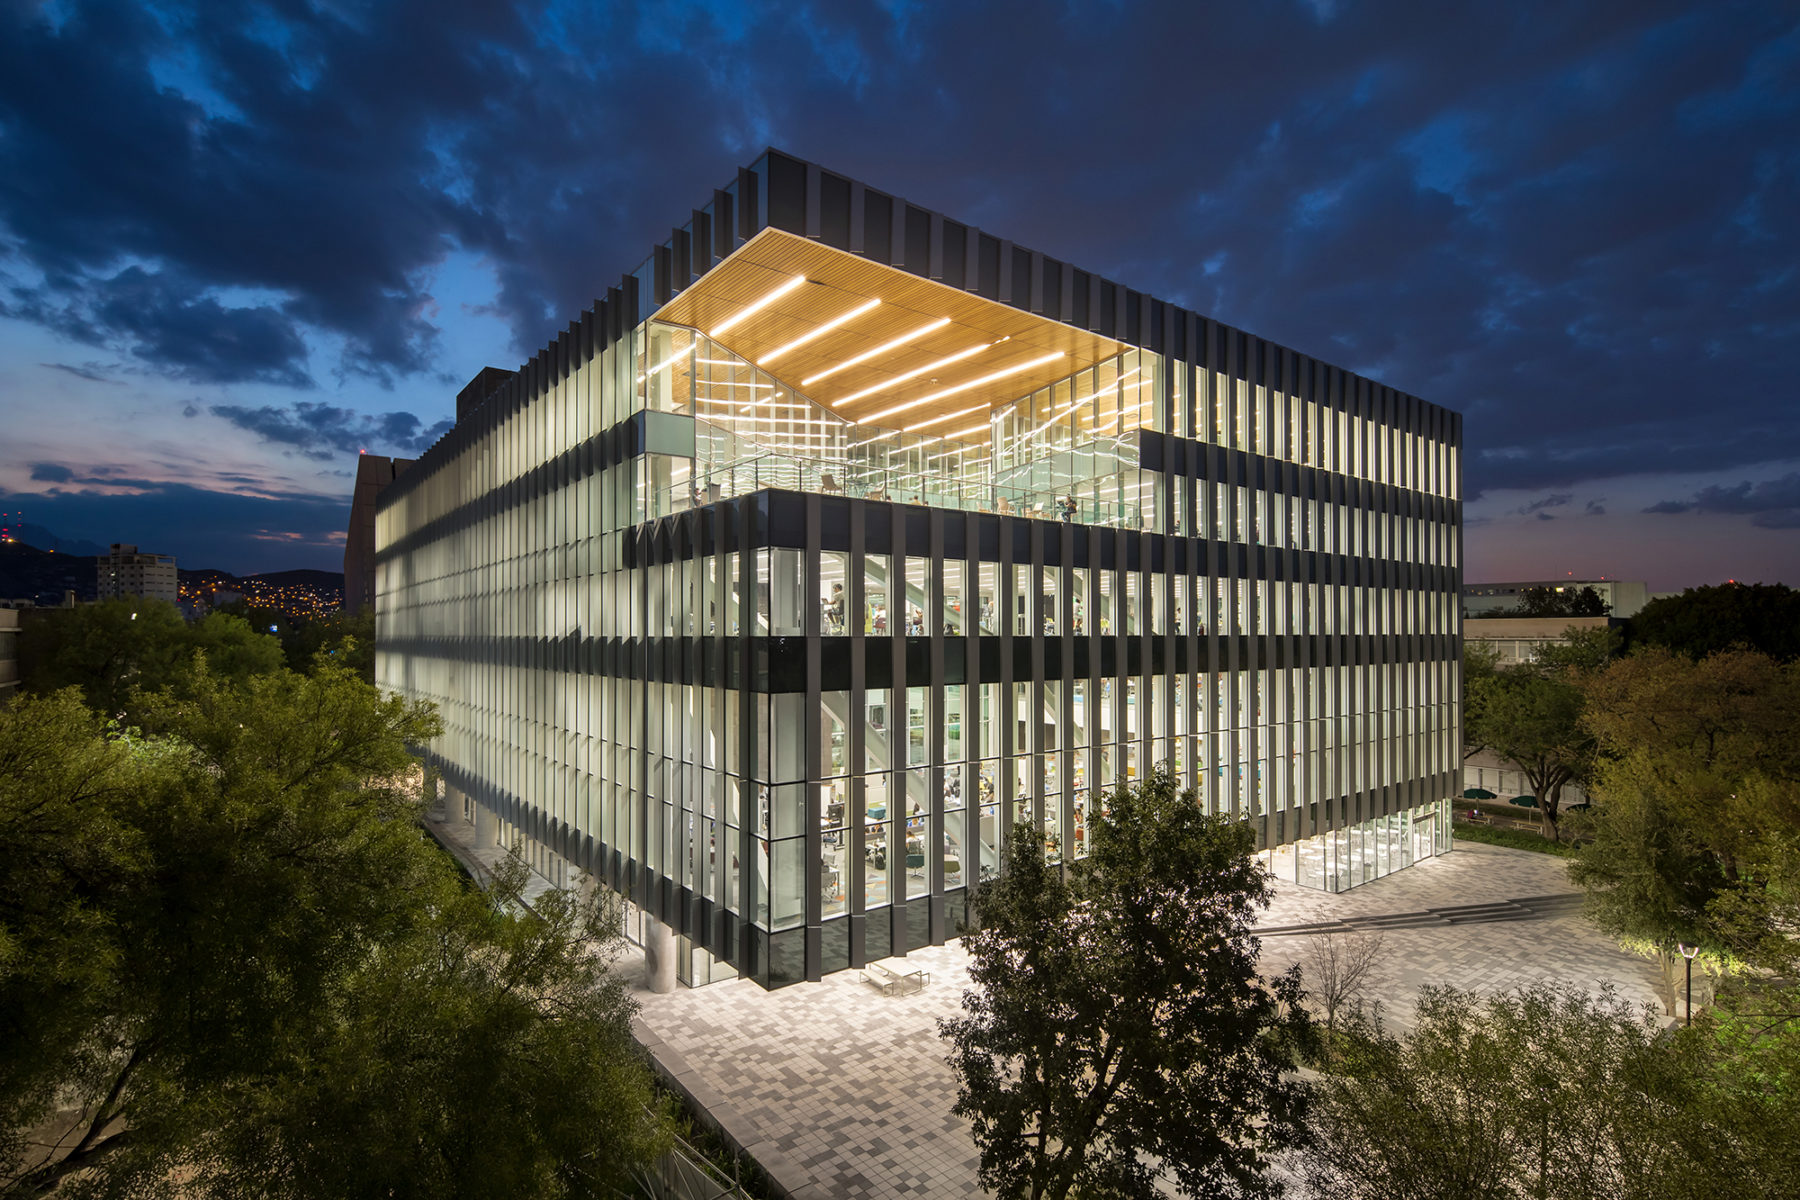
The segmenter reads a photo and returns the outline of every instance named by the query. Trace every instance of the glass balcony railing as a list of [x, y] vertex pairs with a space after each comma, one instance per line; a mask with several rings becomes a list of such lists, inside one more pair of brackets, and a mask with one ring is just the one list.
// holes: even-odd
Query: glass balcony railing
[[887, 469], [878, 466], [825, 462], [803, 457], [766, 454], [708, 468], [704, 475], [664, 490], [657, 515], [665, 515], [771, 488], [912, 504], [962, 511], [977, 511], [1123, 528], [1139, 528], [1144, 511], [1141, 505], [1065, 491], [1040, 491], [920, 471]]

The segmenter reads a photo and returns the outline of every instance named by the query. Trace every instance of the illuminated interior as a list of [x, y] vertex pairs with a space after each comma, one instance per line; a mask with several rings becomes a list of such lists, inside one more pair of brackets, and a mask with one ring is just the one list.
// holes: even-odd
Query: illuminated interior
[[656, 313], [638, 339], [637, 376], [641, 408], [696, 417], [696, 450], [692, 463], [671, 462], [648, 511], [660, 514], [770, 486], [908, 501], [942, 507], [1065, 516], [1096, 524], [1139, 524], [1146, 485], [1137, 478], [1136, 429], [1156, 424], [1161, 378], [1160, 356], [775, 230], [766, 230]]

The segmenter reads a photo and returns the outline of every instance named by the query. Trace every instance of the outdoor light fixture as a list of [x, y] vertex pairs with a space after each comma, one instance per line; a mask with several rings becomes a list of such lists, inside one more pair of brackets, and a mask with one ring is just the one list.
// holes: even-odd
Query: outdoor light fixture
[[1678, 951], [1685, 960], [1686, 974], [1686, 1005], [1685, 1024], [1691, 1027], [1692, 1019], [1692, 963], [1699, 951], [1698, 945], [1691, 945], [1684, 943], [1678, 943]]
[[798, 275], [774, 289], [713, 328], [709, 333], [715, 338], [806, 282], [805, 275]]
[[880, 298], [873, 298], [794, 340], [761, 357], [758, 362], [766, 364], [773, 361], [777, 358], [820, 337], [853, 319], [870, 311], [881, 304]]
[[800, 382], [803, 387], [817, 382], [848, 368], [859, 364], [888, 351], [911, 342], [950, 324], [950, 318], [940, 318], [869, 350], [845, 360], [819, 374], [804, 379]]
[[[1028, 360], [978, 378], [927, 395], [872, 415], [863, 419], [871, 421], [878, 420], [897, 413], [982, 386], [1065, 357], [1065, 352], [1059, 351]], [[977, 410], [969, 409], [964, 412], [972, 412]]]
[[932, 363], [894, 377], [884, 382], [832, 402], [832, 407], [838, 407], [878, 393], [940, 368], [971, 357], [999, 343], [991, 342], [974, 346]]

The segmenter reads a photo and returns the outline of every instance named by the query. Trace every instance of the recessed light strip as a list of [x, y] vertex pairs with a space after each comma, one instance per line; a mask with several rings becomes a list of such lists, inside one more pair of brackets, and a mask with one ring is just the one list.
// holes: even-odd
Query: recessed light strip
[[909, 409], [970, 390], [977, 387], [1009, 377], [1065, 357], [1065, 352], [1059, 351], [1028, 360], [961, 384], [935, 392], [869, 416], [859, 419], [863, 422], [873, 422]]
[[912, 379], [973, 356], [1000, 343], [992, 342], [974, 346], [942, 359], [892, 378], [884, 382], [832, 402], [832, 407], [840, 407], [899, 385]]
[[715, 338], [806, 282], [805, 275], [797, 275], [744, 308], [712, 329], [709, 335]]
[[792, 341], [763, 356], [758, 360], [760, 364], [767, 364], [795, 349], [805, 345], [879, 306], [882, 300], [875, 297]]
[[940, 318], [869, 350], [845, 360], [823, 372], [801, 380], [801, 387], [810, 385], [926, 335], [950, 324], [950, 318]]

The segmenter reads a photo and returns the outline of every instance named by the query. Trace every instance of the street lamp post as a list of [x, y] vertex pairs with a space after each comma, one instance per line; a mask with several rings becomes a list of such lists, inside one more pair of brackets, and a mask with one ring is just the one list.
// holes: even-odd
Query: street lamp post
[[1685, 943], [1678, 943], [1678, 950], [1685, 960], [1686, 982], [1686, 1017], [1685, 1024], [1691, 1027], [1692, 1017], [1692, 963], [1698, 952], [1699, 946]]

